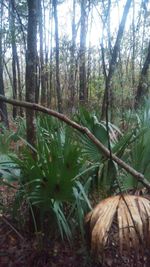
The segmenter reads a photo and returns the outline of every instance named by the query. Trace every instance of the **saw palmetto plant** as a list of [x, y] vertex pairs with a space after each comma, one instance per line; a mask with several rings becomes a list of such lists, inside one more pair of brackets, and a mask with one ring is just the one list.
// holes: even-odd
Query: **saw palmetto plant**
[[[14, 178], [14, 173], [7, 173], [7, 178], [5, 173], [5, 180], [11, 175], [12, 178], [18, 181], [18, 191], [16, 195], [15, 210], [18, 208], [18, 204], [25, 201], [30, 208], [37, 207], [40, 212], [40, 220], [43, 221], [44, 216], [49, 213], [55, 226], [57, 225], [62, 238], [66, 237], [70, 241], [72, 236], [71, 229], [71, 225], [75, 228], [79, 224], [82, 236], [84, 236], [83, 229], [83, 223], [85, 214], [91, 207], [88, 198], [88, 193], [90, 182], [89, 176], [86, 181], [80, 181], [79, 179], [84, 172], [83, 159], [81, 156], [81, 150], [73, 136], [72, 131], [57, 121], [49, 117], [43, 117], [37, 119], [37, 143], [35, 147], [31, 147], [21, 136], [21, 140], [26, 145], [17, 158], [17, 156], [9, 158], [18, 171], [16, 176]], [[35, 221], [35, 230], [37, 227]], [[35, 219], [33, 213], [33, 221]]]
[[[107, 198], [102, 201], [87, 215], [85, 219], [86, 227], [90, 236], [90, 242], [91, 250], [94, 255], [98, 261], [103, 262], [104, 266], [108, 264], [107, 266], [148, 266], [149, 257], [150, 241], [150, 201], [144, 197], [131, 195], [118, 195]], [[143, 265], [139, 265], [142, 261]]]

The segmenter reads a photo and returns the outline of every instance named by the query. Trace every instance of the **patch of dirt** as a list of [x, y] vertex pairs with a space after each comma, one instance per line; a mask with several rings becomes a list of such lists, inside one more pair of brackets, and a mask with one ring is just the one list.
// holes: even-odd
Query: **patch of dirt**
[[0, 222], [0, 266], [3, 267], [82, 267], [86, 267], [91, 266], [87, 261], [84, 249], [82, 245], [80, 240], [76, 240], [75, 244], [71, 247], [67, 242], [63, 242], [59, 240], [54, 240], [43, 238], [41, 245], [40, 240], [36, 238], [29, 238], [28, 234], [22, 236], [9, 219], [1, 215]]

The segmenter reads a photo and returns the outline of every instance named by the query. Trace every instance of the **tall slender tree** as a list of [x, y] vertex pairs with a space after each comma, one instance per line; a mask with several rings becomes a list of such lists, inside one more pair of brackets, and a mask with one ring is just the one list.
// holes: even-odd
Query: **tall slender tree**
[[81, 17], [80, 34], [80, 58], [79, 75], [80, 85], [79, 96], [79, 100], [84, 102], [85, 101], [88, 99], [88, 95], [86, 83], [86, 41], [87, 25], [87, 21], [86, 8], [87, 0], [82, 0], [80, 1]]
[[148, 96], [148, 78], [147, 76], [150, 64], [150, 42], [149, 40], [149, 44], [146, 58], [141, 71], [139, 82], [137, 89], [136, 95], [135, 98], [135, 103], [134, 105], [135, 109], [139, 107], [142, 102], [143, 102], [144, 96]]
[[105, 89], [103, 101], [102, 106], [102, 118], [104, 118], [107, 111], [108, 106], [110, 99], [111, 84], [113, 75], [115, 71], [116, 67], [117, 60], [120, 46], [124, 31], [126, 21], [127, 17], [131, 4], [132, 0], [127, 0], [125, 5], [121, 21], [119, 27], [115, 44], [112, 52], [111, 61], [110, 61], [108, 74], [106, 78], [105, 85]]
[[[26, 101], [33, 102], [35, 102], [36, 82], [37, 58], [37, 8], [38, 0], [29, 0], [27, 1], [28, 5], [28, 23], [27, 42], [26, 63]], [[28, 110], [27, 108], [26, 112], [26, 116], [27, 136], [27, 141], [34, 146], [36, 138], [35, 134], [34, 115], [34, 111], [32, 110]]]
[[[4, 88], [3, 71], [3, 51], [2, 46], [3, 30], [3, 23], [2, 25], [3, 17], [3, 1], [1, 0], [0, 5], [0, 93], [1, 95], [5, 95]], [[6, 103], [1, 101], [0, 102], [0, 120], [3, 121], [6, 127], [9, 127], [8, 121], [8, 117]]]
[[58, 110], [61, 114], [62, 112], [62, 97], [61, 93], [60, 78], [60, 67], [59, 52], [60, 54], [59, 47], [59, 37], [58, 24], [58, 20], [57, 7], [58, 3], [57, 0], [53, 0], [54, 19], [55, 23], [55, 52], [56, 68], [56, 84], [57, 100]]
[[75, 55], [76, 43], [76, 39], [77, 31], [75, 22], [76, 8], [76, 0], [73, 0], [72, 18], [72, 37], [70, 53], [70, 66], [69, 83], [69, 89], [71, 97], [71, 107], [72, 107], [74, 103], [75, 89]]
[[[38, 0], [27, 0], [28, 6], [28, 23], [27, 38], [27, 42], [26, 63], [26, 101], [35, 103], [36, 90], [37, 88], [37, 34], [38, 4]], [[27, 109], [26, 112], [26, 122], [27, 136], [27, 140], [34, 148], [36, 141], [35, 120], [35, 115], [33, 110], [31, 109]], [[30, 208], [29, 219], [29, 225], [31, 233], [35, 230], [34, 226], [33, 217], [32, 213], [34, 213], [34, 217], [36, 222], [40, 229], [40, 226], [39, 209], [32, 205], [32, 212]], [[34, 157], [36, 156], [32, 150], [33, 156]]]
[[[10, 25], [11, 39], [12, 55], [12, 63], [13, 85], [13, 99], [17, 99], [17, 73], [16, 69], [17, 57], [17, 52], [16, 41], [15, 24], [15, 0], [10, 0], [9, 5]], [[14, 106], [13, 109], [13, 118], [15, 119], [17, 115], [17, 107]]]
[[51, 105], [52, 96], [53, 86], [53, 5], [52, 1], [50, 2], [49, 21], [51, 22], [50, 27], [51, 30], [50, 35], [50, 41], [49, 39], [50, 45], [50, 66], [49, 77], [47, 77], [47, 80], [49, 80], [49, 86], [47, 94], [47, 106], [50, 107]]
[[45, 106], [46, 104], [46, 89], [45, 72], [44, 55], [43, 46], [44, 42], [43, 33], [43, 18], [42, 5], [41, 0], [38, 0], [38, 15], [39, 29], [40, 45], [40, 71], [41, 87], [41, 104]]

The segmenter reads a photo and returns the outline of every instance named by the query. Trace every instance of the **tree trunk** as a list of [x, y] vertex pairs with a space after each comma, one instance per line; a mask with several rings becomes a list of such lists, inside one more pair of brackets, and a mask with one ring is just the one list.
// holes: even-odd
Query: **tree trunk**
[[[17, 70], [18, 82], [18, 96], [20, 101], [22, 101], [22, 94], [21, 81], [20, 66], [18, 54], [17, 52], [16, 63]], [[20, 107], [20, 111], [19, 112], [21, 117], [23, 117], [24, 113], [23, 115], [23, 111], [22, 107]]]
[[102, 116], [101, 114], [102, 119], [104, 119], [108, 106], [110, 99], [111, 83], [112, 77], [114, 73], [115, 72], [117, 59], [120, 47], [120, 45], [123, 35], [124, 30], [127, 17], [130, 7], [132, 0], [127, 0], [124, 9], [120, 25], [119, 24], [119, 28], [116, 40], [112, 53], [111, 62], [110, 60], [109, 71], [106, 80], [105, 85], [105, 89], [102, 106]]
[[[0, 20], [0, 93], [1, 95], [5, 95], [4, 88], [3, 71], [3, 58], [2, 41], [2, 29], [3, 31], [2, 27], [3, 13], [3, 1], [1, 0], [0, 7], [0, 17], [1, 15]], [[9, 127], [8, 118], [6, 103], [5, 103], [2, 101], [0, 101], [0, 121], [2, 121], [7, 128]]]
[[53, 41], [52, 43], [53, 37], [53, 19], [51, 19], [51, 28], [50, 43], [50, 67], [49, 80], [49, 84], [48, 97], [48, 101], [47, 103], [48, 107], [51, 107], [52, 96], [53, 86], [53, 80], [52, 82], [53, 78]]
[[149, 43], [148, 50], [146, 58], [142, 69], [137, 90], [135, 98], [135, 104], [134, 106], [136, 110], [143, 101], [145, 95], [146, 96], [148, 95], [148, 91], [147, 76], [150, 63], [150, 41]]
[[136, 34], [135, 27], [135, 0], [133, 0], [133, 11], [132, 26], [132, 38], [133, 42], [132, 47], [132, 88], [134, 93], [135, 79], [135, 44], [136, 46], [135, 41], [136, 41], [135, 38], [136, 37], [135, 34]]
[[[9, 5], [10, 26], [11, 38], [12, 55], [12, 66], [13, 82], [13, 99], [17, 99], [17, 74], [16, 69], [17, 53], [16, 41], [15, 26], [15, 0], [10, 0]], [[13, 110], [13, 118], [15, 119], [17, 115], [17, 109], [14, 105]]]
[[81, 18], [80, 35], [80, 58], [79, 77], [80, 83], [79, 96], [79, 100], [83, 102], [85, 102], [88, 98], [88, 94], [86, 84], [86, 56], [85, 58], [86, 52], [86, 30], [87, 32], [86, 25], [86, 6], [87, 0], [82, 0], [80, 5], [81, 11]]
[[76, 36], [77, 30], [76, 32], [75, 18], [75, 14], [76, 0], [73, 0], [73, 4], [72, 19], [72, 36], [70, 56], [70, 66], [69, 83], [69, 89], [71, 104], [71, 108], [72, 108], [74, 104], [75, 90], [75, 54], [76, 40]]
[[89, 37], [88, 52], [87, 67], [87, 77], [86, 81], [87, 85], [88, 96], [92, 97], [91, 96], [91, 75], [92, 67], [91, 69], [92, 63], [92, 54], [91, 39], [91, 33], [93, 21], [93, 9], [91, 10], [91, 2], [89, 2], [88, 12], [90, 13], [90, 10], [91, 12], [90, 26], [89, 31]]
[[[12, 54], [12, 69], [13, 77], [12, 82], [13, 98], [16, 99], [17, 99], [17, 94], [18, 96], [20, 101], [22, 101], [22, 95], [21, 84], [20, 69], [19, 60], [17, 50], [16, 39], [15, 22], [15, 10], [16, 12], [15, 4], [15, 0], [10, 0], [9, 3], [9, 7], [10, 25], [11, 38]], [[16, 118], [17, 114], [17, 108], [15, 107], [13, 107], [13, 118]], [[19, 112], [21, 117], [22, 115], [23, 117], [23, 111], [21, 107]]]
[[[26, 101], [31, 102], [35, 102], [36, 82], [36, 73], [37, 67], [36, 69], [37, 61], [37, 11], [37, 0], [31, 1], [33, 0], [28, 0], [28, 23], [27, 44], [26, 65]], [[36, 138], [35, 132], [34, 117], [34, 112], [31, 110], [27, 110], [26, 113], [27, 136], [27, 140], [30, 144], [34, 146]]]
[[39, 29], [40, 45], [40, 73], [41, 89], [41, 104], [44, 106], [46, 106], [46, 89], [45, 74], [44, 57], [43, 48], [43, 44], [44, 40], [43, 35], [43, 15], [41, 1], [42, 0], [38, 0], [38, 15]]
[[[29, 0], [27, 1], [28, 5], [28, 22], [27, 43], [26, 64], [26, 101], [35, 103], [36, 88], [37, 84], [37, 16], [38, 0]], [[26, 121], [27, 137], [27, 141], [34, 147], [35, 147], [36, 139], [36, 135], [34, 119], [35, 114], [33, 110], [26, 110]], [[29, 225], [31, 233], [32, 232], [36, 231], [33, 218], [33, 214], [34, 212], [34, 216], [38, 229], [40, 229], [40, 218], [39, 209], [34, 206], [32, 206], [32, 213], [30, 208]], [[34, 157], [36, 156], [35, 155], [32, 150], [33, 156]]]
[[[53, 5], [52, 1], [50, 1], [49, 12], [49, 18], [50, 32], [50, 36], [48, 40], [48, 46], [49, 50], [47, 52], [47, 56], [46, 60], [47, 64], [47, 107], [51, 107], [52, 96], [53, 86], [53, 80], [52, 82], [53, 76]], [[48, 58], [48, 54], [50, 53], [50, 58]], [[48, 63], [49, 65], [49, 70], [48, 67]]]
[[57, 6], [57, 0], [53, 0], [54, 19], [55, 23], [55, 38], [56, 50], [55, 54], [56, 66], [56, 83], [57, 99], [58, 110], [61, 114], [62, 112], [62, 98], [61, 94], [60, 77], [60, 68], [59, 64], [60, 66], [59, 59], [59, 38], [58, 27], [58, 23]]

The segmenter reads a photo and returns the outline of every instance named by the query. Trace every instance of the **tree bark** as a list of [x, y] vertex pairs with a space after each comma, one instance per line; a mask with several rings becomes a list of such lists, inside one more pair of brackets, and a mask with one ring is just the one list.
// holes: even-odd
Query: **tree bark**
[[[16, 63], [17, 70], [18, 82], [18, 96], [20, 101], [22, 101], [22, 94], [21, 79], [20, 66], [18, 54], [17, 52]], [[19, 112], [21, 117], [23, 117], [24, 116], [22, 107], [20, 107], [20, 111]]]
[[45, 73], [45, 67], [44, 60], [43, 43], [44, 42], [43, 35], [43, 14], [42, 9], [41, 0], [38, 0], [38, 15], [39, 29], [40, 45], [40, 73], [41, 89], [41, 104], [44, 106], [46, 106], [46, 90]]
[[91, 7], [91, 2], [89, 2], [88, 12], [90, 13], [91, 10], [90, 28], [89, 29], [89, 39], [88, 50], [87, 65], [87, 76], [86, 81], [87, 85], [88, 97], [90, 96], [91, 98], [91, 75], [92, 67], [91, 69], [92, 63], [92, 54], [91, 39], [91, 34], [93, 19], [93, 9]]
[[[37, 87], [37, 21], [38, 15], [37, 17], [38, 0], [27, 0], [28, 6], [28, 21], [27, 42], [26, 63], [26, 101], [33, 102], [35, 102], [36, 91]], [[34, 148], [35, 146], [36, 142], [36, 138], [35, 121], [34, 123], [35, 118], [35, 114], [34, 110], [26, 110], [26, 122], [27, 140]], [[36, 222], [36, 227], [37, 227], [39, 231], [41, 227], [40, 222], [40, 215], [39, 210], [36, 206], [32, 206], [29, 210], [29, 224], [30, 232], [33, 232], [37, 230], [35, 226], [33, 218], [33, 214], [34, 214], [34, 218]], [[35, 155], [33, 151], [32, 152], [32, 156], [35, 157]]]
[[[0, 7], [0, 94], [4, 96], [5, 96], [4, 88], [3, 71], [3, 56], [2, 43], [3, 29], [2, 25], [3, 15], [3, 1], [1, 0]], [[0, 122], [1, 120], [8, 129], [9, 126], [8, 119], [7, 108], [5, 102], [1, 101], [0, 102]]]
[[47, 106], [50, 107], [51, 107], [52, 98], [53, 86], [53, 14], [52, 16], [53, 5], [51, 6], [50, 4], [51, 12], [51, 26], [50, 41], [50, 64], [49, 79], [49, 88], [47, 94]]
[[120, 47], [120, 45], [123, 35], [124, 30], [127, 17], [131, 4], [132, 0], [127, 0], [124, 9], [120, 25], [119, 24], [119, 28], [116, 40], [112, 53], [111, 62], [110, 60], [109, 71], [106, 80], [105, 85], [105, 89], [102, 106], [102, 116], [101, 114], [102, 119], [104, 119], [106, 112], [107, 107], [110, 100], [110, 96], [109, 96], [111, 89], [111, 83], [112, 77], [115, 71], [116, 67], [117, 59]]
[[150, 41], [149, 43], [148, 50], [146, 58], [142, 69], [140, 77], [139, 82], [137, 89], [136, 95], [135, 97], [135, 101], [134, 108], [137, 109], [143, 101], [144, 100], [144, 96], [147, 96], [148, 95], [148, 91], [147, 76], [150, 64]]
[[55, 54], [56, 66], [56, 83], [57, 99], [58, 111], [62, 113], [62, 97], [61, 93], [60, 78], [60, 70], [59, 53], [59, 38], [58, 27], [58, 23], [57, 6], [57, 0], [53, 0], [54, 19], [55, 23], [55, 38], [56, 50]]
[[[31, 1], [33, 0], [28, 0], [28, 23], [27, 44], [26, 65], [26, 101], [31, 102], [35, 102], [36, 82], [37, 59], [37, 0]], [[26, 110], [26, 118], [27, 136], [27, 140], [30, 144], [34, 146], [35, 144], [36, 136], [35, 132], [34, 115], [34, 111], [32, 110]]]
[[[12, 65], [13, 87], [13, 99], [17, 99], [17, 74], [16, 69], [17, 53], [16, 41], [15, 26], [15, 11], [14, 7], [15, 5], [15, 0], [10, 0], [9, 5], [10, 26], [11, 38], [12, 57]], [[13, 107], [13, 118], [15, 119], [17, 115], [17, 108], [15, 107]]]
[[[16, 10], [15, 3], [16, 5], [15, 0], [10, 0], [9, 5], [10, 27], [11, 37], [12, 55], [12, 69], [13, 77], [12, 81], [13, 98], [16, 99], [18, 95], [20, 101], [22, 101], [22, 97], [21, 82], [20, 71], [20, 67], [18, 55], [16, 41], [15, 21], [15, 14]], [[17, 110], [14, 106], [13, 108], [13, 118], [16, 118], [17, 114]], [[23, 112], [21, 107], [19, 111], [20, 116], [23, 116]]]
[[80, 35], [80, 57], [79, 61], [80, 59], [79, 65], [80, 63], [79, 70], [79, 74], [80, 86], [79, 95], [79, 99], [81, 102], [85, 102], [88, 98], [88, 95], [86, 83], [86, 48], [86, 30], [87, 32], [86, 25], [87, 27], [86, 18], [86, 6], [87, 0], [82, 0], [80, 4], [81, 12], [81, 18]]
[[75, 56], [76, 40], [76, 33], [77, 33], [76, 29], [75, 18], [76, 4], [76, 0], [73, 0], [73, 4], [72, 19], [72, 37], [70, 53], [70, 66], [69, 83], [69, 89], [71, 104], [71, 108], [72, 108], [74, 104], [75, 90]]

